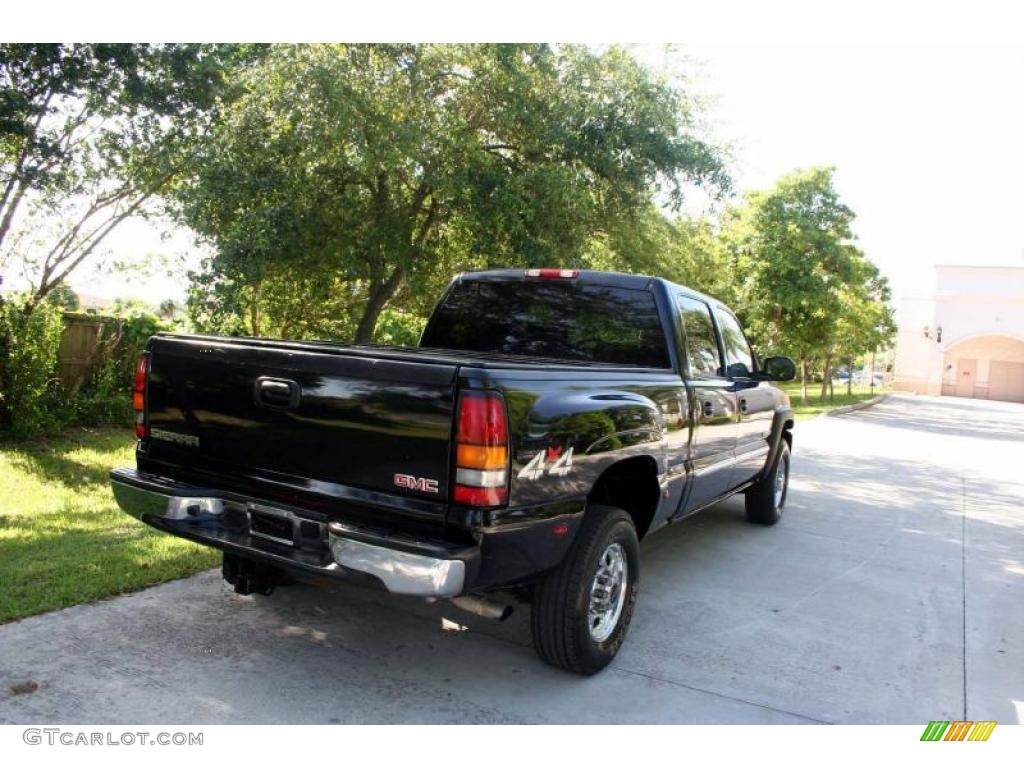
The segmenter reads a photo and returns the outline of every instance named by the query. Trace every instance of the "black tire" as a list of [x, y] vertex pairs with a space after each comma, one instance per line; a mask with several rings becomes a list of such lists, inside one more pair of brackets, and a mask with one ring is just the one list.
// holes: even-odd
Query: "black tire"
[[[783, 439], [774, 463], [768, 473], [745, 492], [745, 506], [747, 519], [753, 523], [764, 525], [774, 525], [781, 519], [788, 494], [788, 483], [790, 471], [790, 449], [787, 441]], [[776, 492], [779, 481], [782, 483], [781, 495], [777, 496]]]
[[[582, 675], [593, 675], [609, 664], [618, 651], [625, 637], [633, 613], [639, 577], [639, 545], [635, 527], [631, 517], [623, 510], [610, 506], [588, 505], [580, 531], [560, 566], [536, 584], [531, 615], [531, 626], [534, 645], [539, 656], [550, 665]], [[589, 621], [591, 593], [601, 559], [607, 555], [625, 560], [625, 592], [611, 590], [622, 597], [613, 604], [621, 604], [621, 610], [610, 634], [600, 641], [594, 639]], [[612, 627], [610, 619], [604, 628]]]

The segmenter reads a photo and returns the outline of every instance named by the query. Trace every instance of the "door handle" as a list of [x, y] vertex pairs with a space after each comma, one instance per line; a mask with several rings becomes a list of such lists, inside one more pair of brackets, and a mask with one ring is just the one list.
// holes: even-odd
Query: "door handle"
[[704, 401], [702, 410], [704, 417], [710, 417], [714, 416], [714, 407], [712, 401]]
[[258, 377], [255, 383], [254, 399], [257, 405], [284, 410], [297, 408], [299, 404], [301, 390], [297, 382], [293, 381], [268, 377]]
[[739, 398], [739, 408], [742, 413], [747, 413], [747, 402], [745, 398]]

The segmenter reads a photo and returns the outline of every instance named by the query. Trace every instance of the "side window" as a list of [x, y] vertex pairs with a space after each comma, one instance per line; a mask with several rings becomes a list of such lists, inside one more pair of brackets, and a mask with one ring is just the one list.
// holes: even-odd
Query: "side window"
[[754, 370], [754, 362], [753, 355], [738, 321], [731, 312], [720, 307], [718, 313], [726, 359], [730, 377], [744, 378], [750, 376]]
[[685, 336], [690, 375], [697, 378], [716, 377], [722, 375], [722, 367], [718, 345], [708, 305], [702, 301], [679, 294], [677, 300], [681, 322]]

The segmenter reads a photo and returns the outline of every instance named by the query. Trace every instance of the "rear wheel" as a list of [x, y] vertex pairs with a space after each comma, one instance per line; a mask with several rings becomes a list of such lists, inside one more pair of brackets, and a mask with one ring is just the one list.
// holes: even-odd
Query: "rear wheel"
[[629, 626], [635, 601], [639, 574], [639, 544], [633, 520], [625, 511], [613, 507], [590, 505], [576, 540], [561, 565], [536, 585], [531, 620], [534, 645], [541, 658], [548, 664], [583, 675], [592, 675], [607, 666], [619, 650]]
[[760, 480], [748, 489], [745, 494], [745, 505], [747, 518], [751, 522], [764, 525], [774, 525], [780, 520], [784, 510], [787, 495], [790, 466], [790, 449], [787, 441], [783, 438], [774, 464], [768, 473]]

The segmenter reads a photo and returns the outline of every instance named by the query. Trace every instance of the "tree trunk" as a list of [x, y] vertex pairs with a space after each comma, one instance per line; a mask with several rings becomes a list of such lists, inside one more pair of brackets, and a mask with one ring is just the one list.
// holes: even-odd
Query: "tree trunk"
[[259, 305], [260, 297], [260, 284], [253, 285], [253, 293], [250, 308], [250, 329], [252, 336], [259, 337], [261, 332], [261, 314]]
[[847, 366], [848, 371], [847, 386], [847, 395], [852, 397], [852, 375], [854, 364], [854, 358], [849, 358]]
[[800, 361], [801, 367], [801, 403], [806, 405], [808, 400], [808, 363], [806, 357], [801, 357]]
[[377, 321], [382, 311], [393, 297], [403, 282], [405, 271], [404, 267], [398, 266], [386, 280], [371, 287], [370, 293], [355, 335], [355, 344], [371, 344], [373, 340]]
[[832, 355], [826, 355], [824, 360], [822, 388], [821, 387], [820, 399], [824, 400], [828, 392], [831, 381], [831, 367]]
[[869, 376], [870, 386], [870, 391], [873, 396], [874, 389], [874, 374], [876, 358], [875, 357], [875, 350], [872, 351], [871, 359]]
[[9, 230], [13, 220], [13, 217], [21, 201], [27, 186], [25, 183], [21, 183], [17, 188], [9, 202], [5, 198], [4, 202], [6, 208], [0, 221], [0, 244], [2, 244]]

